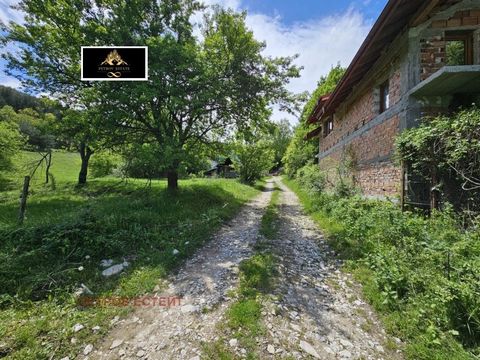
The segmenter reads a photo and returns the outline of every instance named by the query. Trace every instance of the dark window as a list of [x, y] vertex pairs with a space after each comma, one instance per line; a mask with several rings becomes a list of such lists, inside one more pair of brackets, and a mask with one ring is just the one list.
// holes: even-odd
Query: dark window
[[380, 86], [380, 113], [382, 113], [387, 110], [390, 106], [390, 95], [389, 82], [388, 80]]
[[330, 116], [324, 123], [324, 137], [328, 136], [333, 130], [333, 116]]
[[446, 65], [450, 66], [469, 65], [473, 64], [473, 38], [472, 33], [458, 32], [451, 32], [446, 34], [446, 46], [445, 51], [446, 55]]

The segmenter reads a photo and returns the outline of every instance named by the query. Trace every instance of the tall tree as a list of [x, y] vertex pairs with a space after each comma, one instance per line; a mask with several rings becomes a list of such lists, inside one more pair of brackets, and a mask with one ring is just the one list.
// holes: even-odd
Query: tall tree
[[294, 177], [299, 169], [309, 163], [313, 162], [313, 160], [318, 153], [319, 144], [318, 139], [305, 141], [304, 138], [307, 133], [315, 128], [306, 121], [312, 113], [319, 98], [332, 92], [345, 73], [345, 69], [338, 64], [331, 69], [327, 76], [322, 76], [319, 81], [317, 87], [304, 107], [299, 120], [299, 124], [295, 127], [292, 139], [287, 149], [283, 160], [285, 165], [286, 174], [290, 177]]
[[[20, 56], [6, 54], [10, 70], [22, 70], [26, 76], [21, 76], [25, 84], [46, 91], [59, 97], [72, 108], [88, 108], [90, 114], [97, 113], [86, 123], [97, 129], [109, 129], [108, 133], [130, 142], [156, 143], [161, 151], [159, 161], [168, 175], [169, 189], [177, 188], [178, 170], [200, 143], [210, 143], [236, 129], [244, 130], [266, 120], [270, 113], [269, 106], [275, 103], [286, 109], [296, 98], [286, 90], [285, 86], [291, 78], [299, 76], [299, 69], [292, 65], [293, 58], [268, 58], [261, 54], [266, 45], [255, 40], [252, 32], [245, 27], [245, 15], [219, 9], [206, 12], [196, 0], [141, 0], [131, 1], [95, 0], [67, 1], [23, 0], [19, 5], [27, 14], [24, 25], [9, 23], [4, 41], [13, 41], [28, 45]], [[81, 46], [93, 44], [144, 45], [149, 46], [149, 81], [121, 83], [80, 83], [79, 55]], [[203, 11], [204, 18], [201, 37], [197, 37], [192, 21], [194, 13]]]

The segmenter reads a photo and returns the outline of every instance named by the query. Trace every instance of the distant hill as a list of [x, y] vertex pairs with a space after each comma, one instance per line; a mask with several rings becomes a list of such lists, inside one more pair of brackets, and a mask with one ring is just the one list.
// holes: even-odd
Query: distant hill
[[12, 88], [0, 85], [0, 107], [7, 105], [12, 106], [16, 110], [27, 108], [33, 108], [41, 111], [41, 103], [38, 98], [24, 93]]

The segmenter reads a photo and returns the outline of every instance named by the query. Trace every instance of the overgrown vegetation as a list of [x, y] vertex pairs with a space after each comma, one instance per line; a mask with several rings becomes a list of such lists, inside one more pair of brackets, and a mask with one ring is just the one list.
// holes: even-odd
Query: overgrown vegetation
[[475, 106], [448, 116], [444, 115], [423, 120], [420, 126], [403, 132], [397, 140], [397, 146], [399, 157], [409, 166], [411, 171], [422, 178], [434, 188], [434, 192], [438, 193], [439, 201], [444, 203], [448, 202], [455, 205], [457, 210], [466, 210], [476, 213], [480, 212], [480, 109]]
[[480, 353], [480, 236], [477, 223], [467, 230], [448, 206], [441, 212], [434, 212], [430, 218], [410, 212], [402, 212], [397, 205], [389, 202], [366, 200], [358, 196], [344, 197], [329, 195], [324, 192], [312, 191], [312, 187], [298, 181], [285, 179], [286, 183], [298, 194], [305, 209], [319, 224], [328, 236], [330, 243], [349, 263], [351, 269], [363, 284], [366, 297], [381, 314], [390, 333], [406, 341], [405, 353], [409, 359], [471, 359]]
[[[174, 194], [166, 191], [166, 181], [153, 181], [149, 187], [144, 180], [130, 180], [127, 184], [116, 178], [104, 178], [93, 181], [86, 187], [75, 188], [76, 166], [80, 162], [76, 154], [54, 153], [52, 171], [57, 180], [55, 190], [34, 178], [25, 226], [16, 226], [18, 191], [2, 192], [0, 210], [0, 287], [3, 291], [0, 300], [0, 354], [16, 359], [47, 359], [53, 354], [57, 357], [74, 356], [82, 346], [97, 339], [108, 330], [110, 318], [129, 309], [92, 307], [81, 309], [76, 306], [74, 293], [82, 283], [97, 296], [137, 296], [151, 291], [162, 277], [202, 245], [222, 222], [233, 216], [243, 203], [259, 192], [234, 180], [185, 180], [181, 190]], [[102, 268], [99, 264], [102, 259], [113, 259], [116, 264], [126, 260], [131, 264], [123, 274], [107, 278], [101, 275]], [[78, 333], [72, 332], [75, 323], [82, 323], [86, 328]], [[33, 160], [34, 154], [25, 152], [24, 161]], [[90, 329], [98, 325], [102, 330], [94, 332]], [[76, 343], [70, 341], [74, 336]]]

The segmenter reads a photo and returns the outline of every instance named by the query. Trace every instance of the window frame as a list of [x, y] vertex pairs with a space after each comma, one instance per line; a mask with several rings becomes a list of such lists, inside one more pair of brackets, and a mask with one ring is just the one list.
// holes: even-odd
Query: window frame
[[445, 65], [447, 62], [447, 42], [454, 41], [460, 41], [464, 43], [464, 65], [456, 65], [459, 66], [474, 65], [474, 43], [473, 32], [469, 31], [453, 31], [451, 32], [445, 32]]
[[379, 113], [381, 114], [388, 110], [391, 106], [390, 97], [390, 80], [388, 79], [382, 83], [379, 87], [380, 94], [379, 95], [380, 99]]
[[323, 130], [323, 135], [324, 139], [326, 137], [333, 132], [334, 126], [333, 116], [329, 116], [324, 122], [323, 126], [324, 132]]

